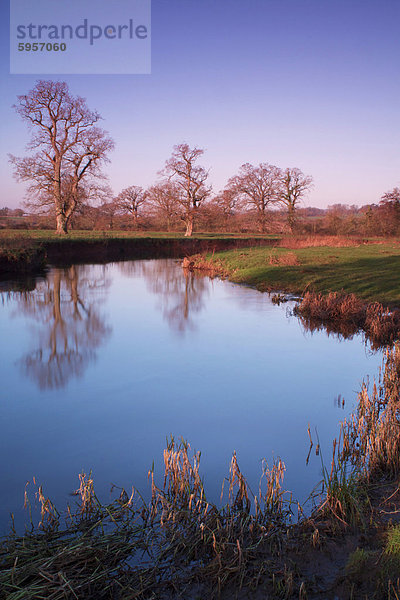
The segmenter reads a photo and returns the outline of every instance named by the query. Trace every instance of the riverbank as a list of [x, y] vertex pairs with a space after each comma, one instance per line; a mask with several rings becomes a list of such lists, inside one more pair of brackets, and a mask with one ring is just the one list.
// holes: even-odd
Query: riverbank
[[43, 270], [48, 263], [54, 266], [67, 266], [73, 263], [77, 264], [86, 262], [97, 263], [144, 258], [181, 258], [199, 252], [214, 252], [223, 250], [253, 246], [273, 245], [277, 240], [276, 236], [245, 236], [217, 234], [199, 234], [187, 239], [181, 235], [155, 232], [146, 233], [120, 232], [72, 232], [67, 236], [61, 237], [52, 232], [42, 231], [9, 231], [0, 231], [0, 273], [8, 274], [29, 273]]
[[[32, 519], [31, 529], [22, 536], [13, 533], [0, 544], [0, 598], [10, 600], [42, 598], [143, 600], [151, 598], [196, 600], [206, 598], [333, 600], [397, 599], [400, 593], [400, 496], [398, 482], [400, 471], [400, 432], [397, 407], [400, 389], [400, 350], [398, 346], [386, 353], [381, 380], [371, 390], [363, 384], [354, 415], [343, 424], [333, 445], [332, 464], [322, 464], [323, 482], [320, 499], [310, 517], [303, 517], [294, 502], [284, 490], [284, 463], [279, 459], [264, 467], [260, 490], [253, 495], [239, 467], [240, 456], [233, 455], [225, 485], [223, 503], [219, 506], [208, 503], [200, 469], [200, 453], [193, 453], [186, 442], [170, 439], [164, 452], [165, 476], [149, 471], [151, 501], [145, 502], [137, 491], [117, 490], [113, 503], [103, 506], [96, 496], [91, 475], [80, 474], [75, 503], [60, 514], [39, 485], [35, 492], [40, 511], [37, 524], [27, 492], [26, 507]], [[320, 450], [310, 436], [310, 453]]]
[[323, 246], [307, 245], [306, 240], [279, 240], [278, 244], [290, 246], [286, 247], [236, 249], [206, 255], [200, 254], [185, 259], [183, 267], [208, 273], [211, 277], [220, 276], [233, 282], [249, 285], [261, 291], [274, 293], [272, 300], [277, 303], [285, 302], [288, 293], [297, 296], [298, 302], [294, 310], [305, 328], [312, 331], [322, 329], [347, 339], [362, 331], [373, 349], [390, 345], [400, 338], [400, 285], [398, 277], [400, 270], [400, 244], [377, 242], [357, 244], [354, 240], [330, 239], [330, 245]]
[[[330, 292], [342, 292], [355, 295], [365, 302], [380, 302], [386, 306], [400, 306], [400, 284], [398, 276], [400, 269], [400, 245], [397, 241], [385, 242], [371, 239], [368, 243], [355, 240], [347, 240], [347, 246], [335, 245], [335, 238], [329, 238], [330, 245], [307, 245], [307, 240], [286, 240], [278, 241], [273, 248], [256, 248], [236, 249], [209, 254], [198, 260], [196, 267], [204, 269], [208, 268], [215, 274], [221, 273], [233, 282], [250, 285], [262, 291], [291, 293], [302, 296], [308, 291], [326, 294]], [[313, 243], [323, 243], [323, 239], [317, 239]], [[346, 242], [339, 238], [336, 243], [342, 244]], [[286, 243], [286, 248], [276, 245]]]

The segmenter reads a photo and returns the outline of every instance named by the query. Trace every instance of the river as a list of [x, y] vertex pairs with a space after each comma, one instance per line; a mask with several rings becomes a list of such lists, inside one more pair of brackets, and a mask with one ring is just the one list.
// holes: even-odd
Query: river
[[[232, 452], [236, 451], [240, 467], [253, 490], [257, 491], [263, 457], [271, 465], [274, 458], [281, 457], [286, 466], [284, 485], [302, 503], [321, 478], [321, 455], [314, 452], [319, 439], [325, 464], [330, 464], [332, 441], [338, 432], [338, 424], [354, 407], [363, 378], [376, 376], [382, 359], [381, 353], [372, 353], [359, 334], [347, 341], [321, 331], [307, 332], [296, 317], [291, 316], [292, 302], [274, 306], [269, 296], [249, 288], [187, 272], [173, 259], [131, 261], [101, 265], [76, 265], [65, 269], [51, 268], [46, 278], [39, 278], [29, 285], [2, 282], [0, 307], [1, 355], [1, 401], [0, 534], [6, 533], [12, 511], [18, 527], [27, 517], [22, 509], [25, 483], [35, 478], [58, 507], [63, 507], [78, 486], [78, 473], [92, 471], [98, 496], [106, 502], [110, 497], [110, 484], [139, 489], [145, 496], [149, 493], [148, 472], [154, 460], [156, 476], [162, 481], [162, 452], [168, 435], [186, 439], [194, 450], [202, 450], [201, 467], [208, 498], [218, 503], [223, 478], [227, 475]], [[314, 443], [308, 466], [306, 460], [309, 449], [308, 424]]]

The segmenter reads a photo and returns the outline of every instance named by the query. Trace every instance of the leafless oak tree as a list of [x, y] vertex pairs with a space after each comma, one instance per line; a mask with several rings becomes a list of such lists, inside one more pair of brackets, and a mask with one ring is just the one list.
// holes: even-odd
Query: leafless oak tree
[[281, 171], [280, 178], [279, 202], [288, 208], [288, 223], [292, 232], [294, 229], [296, 218], [295, 212], [298, 204], [304, 195], [311, 189], [313, 180], [312, 176], [306, 176], [299, 168], [287, 168]]
[[266, 211], [269, 204], [274, 203], [278, 201], [279, 182], [280, 171], [278, 167], [265, 163], [260, 163], [257, 167], [249, 163], [245, 163], [240, 167], [239, 174], [229, 179], [227, 189], [239, 199], [240, 204], [244, 207], [255, 209], [257, 213], [257, 218], [261, 232], [265, 232], [266, 229], [267, 217]]
[[14, 166], [16, 178], [20, 181], [30, 182], [28, 193], [30, 197], [43, 206], [53, 205], [55, 209], [57, 228], [57, 233], [64, 234], [68, 232], [68, 223], [82, 198], [84, 186], [94, 179], [101, 177], [101, 166], [108, 160], [107, 155], [114, 148], [114, 143], [105, 131], [96, 126], [101, 117], [96, 111], [91, 111], [83, 98], [71, 96], [66, 83], [40, 80], [27, 95], [18, 96], [18, 103], [15, 107], [17, 112], [30, 127], [32, 134], [28, 149], [36, 154], [22, 158], [9, 156]]
[[118, 195], [116, 199], [116, 203], [122, 213], [128, 213], [132, 216], [133, 220], [133, 224], [136, 229], [138, 222], [138, 211], [140, 206], [144, 204], [148, 196], [147, 192], [143, 190], [143, 188], [139, 186], [131, 186], [126, 188]]
[[200, 205], [209, 195], [212, 188], [206, 185], [206, 181], [208, 177], [208, 172], [202, 167], [196, 164], [197, 160], [205, 151], [194, 146], [192, 150], [186, 142], [173, 147], [173, 152], [171, 158], [166, 161], [165, 167], [163, 172], [170, 180], [175, 182], [181, 192], [176, 199], [178, 203], [183, 210], [181, 215], [186, 227], [185, 236], [191, 236], [193, 231], [195, 214]]

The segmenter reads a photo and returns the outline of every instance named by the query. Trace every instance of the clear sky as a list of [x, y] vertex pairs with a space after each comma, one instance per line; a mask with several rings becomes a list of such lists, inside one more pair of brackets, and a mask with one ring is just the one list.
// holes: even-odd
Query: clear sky
[[[305, 204], [322, 207], [335, 203], [362, 204], [377, 202], [384, 192], [400, 184], [400, 0], [152, 0], [152, 73], [148, 75], [90, 75], [38, 76], [9, 74], [9, 0], [1, 0], [0, 67], [1, 94], [0, 107], [2, 130], [0, 149], [1, 206], [17, 207], [22, 203], [25, 188], [13, 180], [7, 154], [24, 155], [29, 135], [26, 127], [12, 108], [18, 94], [24, 94], [34, 86], [37, 79], [59, 79], [67, 82], [72, 93], [84, 96], [90, 108], [98, 109], [104, 119], [102, 125], [115, 139], [116, 147], [107, 170], [114, 193], [130, 185], [146, 186], [154, 182], [175, 144], [184, 141], [205, 149], [203, 164], [210, 169], [210, 178], [216, 193], [244, 162], [268, 162], [282, 167], [295, 166], [314, 177], [315, 186]], [[112, 0], [98, 0], [99, 12]]]

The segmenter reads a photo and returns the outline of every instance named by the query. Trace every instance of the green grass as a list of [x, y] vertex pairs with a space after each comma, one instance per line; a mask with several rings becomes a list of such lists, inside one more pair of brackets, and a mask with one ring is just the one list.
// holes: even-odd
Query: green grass
[[387, 535], [387, 539], [385, 548], [385, 552], [387, 555], [394, 556], [400, 561], [400, 525], [396, 525], [388, 530]]
[[[235, 282], [248, 284], [263, 290], [273, 289], [302, 294], [306, 290], [327, 293], [331, 291], [342, 291], [355, 294], [366, 301], [378, 301], [390, 305], [400, 304], [400, 245], [393, 243], [382, 243], [347, 247], [316, 247], [293, 249], [264, 247], [260, 248], [239, 249], [216, 253], [215, 257], [229, 273], [229, 278]], [[284, 265], [285, 258], [287, 254], [295, 255], [299, 264], [291, 265]], [[271, 265], [271, 256], [275, 257]]]
[[[30, 239], [34, 241], [48, 242], [55, 241], [64, 241], [67, 243], [72, 240], [91, 240], [100, 241], [106, 239], [127, 239], [148, 238], [185, 239], [183, 232], [134, 231], [103, 230], [72, 230], [66, 236], [61, 236], [50, 230], [9, 230], [5, 229], [0, 231], [0, 242], [12, 239]], [[200, 232], [193, 234], [192, 238], [197, 239], [256, 239], [278, 239], [278, 236], [272, 235], [227, 233], [211, 232]]]
[[346, 574], [351, 576], [363, 574], [365, 570], [367, 564], [372, 554], [366, 550], [362, 548], [357, 547], [355, 551], [350, 554], [345, 568]]

